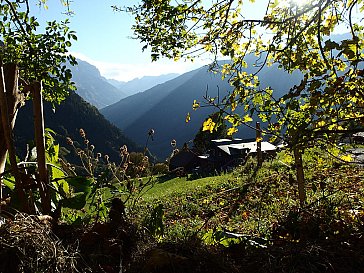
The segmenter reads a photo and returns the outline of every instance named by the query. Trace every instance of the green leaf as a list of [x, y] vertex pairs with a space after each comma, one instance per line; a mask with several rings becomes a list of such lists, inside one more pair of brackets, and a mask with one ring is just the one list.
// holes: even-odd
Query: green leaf
[[233, 127], [232, 127], [228, 129], [227, 134], [229, 136], [230, 136], [237, 132], [239, 130], [237, 128]]
[[245, 123], [252, 122], [253, 120], [249, 115], [245, 115], [243, 119], [244, 124]]
[[15, 180], [12, 176], [11, 178], [13, 179], [9, 180], [11, 179], [3, 179], [3, 184], [11, 190], [14, 190], [15, 188]]
[[202, 131], [210, 131], [211, 134], [214, 129], [216, 124], [217, 123], [213, 122], [213, 120], [211, 118], [209, 118], [203, 123], [203, 127]]
[[64, 198], [61, 202], [62, 206], [67, 208], [76, 209], [78, 210], [83, 208], [86, 204], [86, 194], [82, 193], [78, 193], [73, 196], [73, 197], [65, 199]]
[[86, 194], [88, 194], [90, 193], [92, 189], [91, 184], [92, 186], [93, 182], [92, 180], [85, 177], [77, 176], [79, 177], [65, 178], [65, 179], [69, 185], [73, 187], [74, 191], [74, 192], [79, 193], [77, 192], [82, 192]]
[[185, 120], [186, 124], [187, 123], [191, 120], [190, 113], [187, 113]]

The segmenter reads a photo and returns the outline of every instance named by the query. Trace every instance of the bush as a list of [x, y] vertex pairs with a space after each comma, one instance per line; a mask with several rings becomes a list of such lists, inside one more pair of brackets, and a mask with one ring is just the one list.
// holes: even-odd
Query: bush
[[163, 174], [167, 174], [169, 171], [168, 165], [164, 163], [159, 163], [155, 164], [152, 168], [152, 174], [154, 175]]

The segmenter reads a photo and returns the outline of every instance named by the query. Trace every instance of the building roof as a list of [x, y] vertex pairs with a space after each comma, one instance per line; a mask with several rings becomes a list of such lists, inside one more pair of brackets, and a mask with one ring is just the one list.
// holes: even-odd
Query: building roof
[[[215, 140], [212, 141], [215, 142], [217, 147], [229, 155], [233, 155], [239, 153], [243, 150], [247, 150], [248, 153], [256, 153], [257, 151], [257, 142], [242, 142], [244, 141], [240, 139], [230, 140], [226, 140], [224, 139], [223, 141]], [[268, 142], [264, 141], [262, 142], [261, 143], [261, 148], [262, 152], [274, 151], [276, 150], [276, 146]]]
[[352, 135], [355, 137], [364, 138], [364, 132], [359, 132]]

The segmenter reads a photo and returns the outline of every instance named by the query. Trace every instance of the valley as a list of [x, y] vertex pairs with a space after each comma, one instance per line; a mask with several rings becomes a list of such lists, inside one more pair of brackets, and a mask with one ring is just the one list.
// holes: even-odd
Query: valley
[[[102, 115], [121, 130], [125, 135], [140, 146], [144, 148], [148, 135], [148, 131], [152, 128], [155, 132], [153, 140], [148, 142], [148, 148], [158, 161], [163, 161], [171, 154], [172, 150], [170, 143], [172, 139], [176, 139], [178, 147], [182, 147], [184, 143], [189, 143], [190, 147], [195, 136], [198, 132], [207, 116], [218, 109], [202, 108], [195, 111], [192, 108], [193, 101], [205, 102], [204, 96], [217, 97], [221, 99], [233, 90], [227, 80], [222, 80], [221, 75], [210, 72], [208, 65], [179, 76], [174, 75], [148, 78], [148, 84], [152, 85], [152, 79], [156, 85], [135, 94], [122, 98], [114, 103], [99, 109]], [[261, 84], [262, 88], [270, 86], [275, 90], [277, 96], [284, 94], [294, 84], [298, 84], [301, 78], [298, 72], [290, 75], [277, 68], [277, 65], [268, 68], [264, 68], [260, 73]], [[87, 93], [83, 83], [92, 77], [94, 81], [104, 82], [103, 78], [91, 76], [85, 72], [80, 74], [75, 70], [75, 85], [83, 87], [77, 93], [84, 98], [95, 96], [93, 91]], [[130, 90], [141, 90], [147, 88], [143, 79], [133, 80], [131, 89], [127, 91], [127, 85], [121, 85], [114, 81], [109, 81], [122, 89], [124, 94], [130, 93]], [[249, 139], [255, 136], [255, 131], [242, 125], [235, 137]], [[110, 97], [102, 87], [97, 91], [98, 97]], [[186, 124], [185, 120], [189, 112], [192, 119]], [[252, 66], [247, 72], [252, 74], [256, 69]], [[161, 81], [168, 79], [168, 77], [175, 77], [163, 83], [157, 84]], [[92, 75], [99, 75], [94, 68]], [[101, 84], [93, 84], [93, 86], [101, 86]], [[137, 86], [140, 81], [140, 89]], [[220, 61], [219, 65], [225, 63]], [[80, 62], [85, 66], [85, 62]]]

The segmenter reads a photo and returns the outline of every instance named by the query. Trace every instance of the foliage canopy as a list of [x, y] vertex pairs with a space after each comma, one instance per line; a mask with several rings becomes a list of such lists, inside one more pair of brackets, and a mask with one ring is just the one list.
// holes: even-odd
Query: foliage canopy
[[[292, 147], [301, 147], [311, 140], [319, 138], [327, 139], [334, 135], [358, 128], [364, 117], [362, 109], [364, 72], [362, 68], [364, 40], [363, 20], [364, 0], [323, 0], [307, 1], [303, 4], [296, 1], [267, 1], [261, 18], [249, 18], [249, 9], [259, 7], [256, 1], [229, 0], [215, 1], [188, 0], [176, 1], [143, 0], [137, 5], [127, 8], [135, 17], [134, 33], [151, 51], [152, 61], [162, 57], [175, 58], [195, 58], [207, 52], [215, 58], [230, 58], [230, 62], [219, 67], [224, 77], [228, 77], [234, 90], [227, 95], [223, 103], [216, 104], [213, 100], [207, 103], [217, 107], [231, 126], [230, 132], [235, 132], [240, 125], [250, 123], [252, 115], [257, 115], [266, 125], [264, 132], [278, 137], [285, 128], [285, 139]], [[302, 74], [302, 81], [285, 92], [284, 96], [276, 96], [275, 90], [260, 87], [259, 72], [262, 68], [274, 64], [290, 73], [297, 71]], [[248, 65], [255, 67], [255, 72], [249, 74], [246, 69]], [[254, 58], [252, 62], [246, 63], [247, 56]], [[344, 35], [334, 35], [340, 32], [349, 32]], [[241, 113], [239, 106], [244, 107], [244, 114]], [[212, 130], [210, 122], [207, 130]]]
[[[24, 83], [28, 84], [34, 81], [42, 81], [44, 89], [44, 97], [48, 100], [59, 103], [67, 94], [68, 90], [74, 89], [74, 85], [71, 81], [71, 71], [66, 66], [66, 61], [73, 65], [77, 63], [74, 57], [68, 54], [68, 49], [71, 45], [71, 41], [77, 39], [74, 31], [70, 30], [68, 26], [69, 22], [68, 19], [60, 22], [53, 21], [47, 23], [43, 33], [39, 30], [40, 24], [35, 17], [31, 15], [31, 8], [35, 5], [27, 0], [1, 0], [0, 5], [0, 13], [2, 20], [0, 23], [0, 35], [2, 42], [0, 53], [0, 58], [3, 63], [16, 63], [20, 71], [20, 76]], [[46, 1], [38, 0], [39, 5], [45, 5]], [[68, 2], [62, 1], [66, 6]]]

